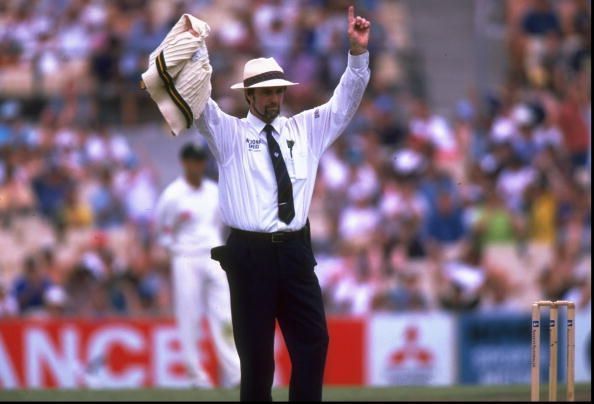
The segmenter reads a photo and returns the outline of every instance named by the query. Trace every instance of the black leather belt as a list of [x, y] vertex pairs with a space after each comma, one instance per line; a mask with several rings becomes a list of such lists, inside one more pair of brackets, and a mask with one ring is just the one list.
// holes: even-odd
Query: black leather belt
[[243, 238], [265, 242], [276, 243], [283, 243], [287, 241], [299, 238], [305, 239], [306, 233], [305, 235], [306, 226], [300, 230], [289, 232], [281, 232], [267, 233], [246, 231], [238, 229], [231, 228], [231, 232], [236, 234]]

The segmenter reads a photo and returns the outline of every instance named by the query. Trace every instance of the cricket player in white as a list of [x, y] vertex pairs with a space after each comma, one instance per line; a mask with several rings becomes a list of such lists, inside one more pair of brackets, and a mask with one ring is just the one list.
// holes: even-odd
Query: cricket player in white
[[172, 277], [174, 292], [174, 309], [189, 374], [195, 387], [204, 388], [213, 388], [213, 382], [201, 365], [198, 343], [200, 336], [200, 320], [202, 315], [206, 315], [220, 366], [220, 384], [224, 387], [234, 387], [240, 384], [240, 364], [233, 337], [232, 330], [229, 287], [225, 273], [220, 267], [218, 263], [210, 258], [210, 248], [222, 244], [222, 224], [219, 213], [218, 189], [216, 182], [204, 177], [207, 155], [206, 147], [195, 143], [188, 143], [181, 149], [180, 157], [183, 168], [183, 176], [176, 179], [165, 189], [157, 204], [157, 227], [159, 242], [170, 251], [172, 263]]

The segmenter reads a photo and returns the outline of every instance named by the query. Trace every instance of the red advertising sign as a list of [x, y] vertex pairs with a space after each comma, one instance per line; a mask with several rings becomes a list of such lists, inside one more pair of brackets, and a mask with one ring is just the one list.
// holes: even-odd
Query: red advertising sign
[[[57, 387], [62, 388], [93, 387], [109, 388], [162, 387], [182, 387], [188, 384], [184, 371], [183, 356], [174, 322], [170, 319], [103, 319], [99, 320], [67, 319], [29, 320], [16, 319], [12, 320], [0, 320], [0, 389]], [[339, 384], [361, 385], [364, 380], [364, 321], [355, 319], [330, 319], [329, 324], [330, 342], [325, 381], [328, 384]], [[277, 370], [274, 384], [283, 386], [288, 384], [290, 376], [290, 364], [288, 354], [278, 331], [276, 356]], [[217, 365], [212, 343], [205, 323], [205, 338], [199, 343], [203, 354], [203, 364], [216, 382]]]

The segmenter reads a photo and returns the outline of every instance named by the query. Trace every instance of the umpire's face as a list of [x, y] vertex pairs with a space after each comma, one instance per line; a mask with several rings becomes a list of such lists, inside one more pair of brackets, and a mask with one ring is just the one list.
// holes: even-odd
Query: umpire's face
[[270, 123], [279, 115], [281, 106], [283, 102], [286, 87], [264, 87], [251, 89], [247, 91], [246, 96], [250, 105], [250, 111], [256, 116], [266, 123]]

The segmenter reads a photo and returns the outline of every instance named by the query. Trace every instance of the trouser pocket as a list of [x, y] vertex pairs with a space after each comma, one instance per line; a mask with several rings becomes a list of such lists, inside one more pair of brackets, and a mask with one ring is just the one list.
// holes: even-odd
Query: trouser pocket
[[222, 269], [228, 271], [230, 267], [228, 248], [225, 244], [221, 246], [218, 246], [211, 249], [211, 259], [219, 262]]

